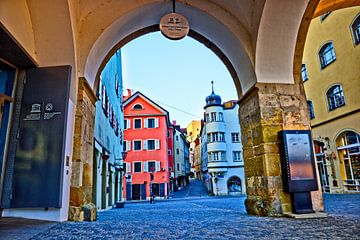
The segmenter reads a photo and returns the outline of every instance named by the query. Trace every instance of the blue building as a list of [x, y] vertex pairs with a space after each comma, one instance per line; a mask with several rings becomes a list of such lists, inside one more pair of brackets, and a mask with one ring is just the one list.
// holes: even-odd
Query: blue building
[[106, 209], [110, 208], [117, 202], [121, 200], [122, 190], [122, 175], [121, 168], [123, 164], [122, 149], [123, 151], [123, 131], [124, 117], [122, 103], [122, 91], [123, 87], [122, 78], [121, 53], [119, 49], [110, 59], [101, 73], [98, 91], [98, 100], [96, 103], [95, 126], [94, 139], [95, 137], [94, 152], [94, 171], [93, 169], [94, 178], [93, 201], [96, 205], [98, 209]]

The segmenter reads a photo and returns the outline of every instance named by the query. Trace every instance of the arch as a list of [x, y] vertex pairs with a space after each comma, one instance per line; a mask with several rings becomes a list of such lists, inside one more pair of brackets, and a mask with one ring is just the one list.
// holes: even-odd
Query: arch
[[315, 18], [324, 14], [328, 12], [334, 11], [336, 10], [360, 5], [360, 0], [335, 0], [337, 1], [331, 0], [320, 0], [317, 6], [315, 12], [314, 10], [313, 18]]
[[[179, 3], [177, 5], [177, 11], [187, 17], [191, 28], [189, 36], [204, 44], [220, 57], [229, 70], [233, 78], [239, 97], [247, 90], [256, 83], [256, 78], [253, 63], [249, 32], [239, 23], [230, 23], [233, 25], [224, 25], [224, 23], [208, 12], [206, 12], [201, 8], [208, 7], [204, 5], [196, 6], [186, 5]], [[86, 57], [81, 61], [84, 61], [81, 72], [93, 88], [96, 88], [99, 74], [98, 69], [101, 68], [114, 51], [135, 38], [150, 32], [158, 31], [158, 20], [161, 16], [170, 11], [170, 5], [166, 3], [152, 3], [150, 4], [144, 4], [126, 13], [106, 28], [93, 44]], [[234, 19], [224, 19], [230, 21], [234, 21]], [[232, 15], [221, 15], [225, 17]], [[211, 6], [215, 8], [219, 6]], [[234, 27], [234, 29], [229, 28]]]
[[350, 32], [351, 32], [354, 44], [354, 46], [358, 45], [360, 42], [360, 13], [358, 13], [355, 17], [351, 23], [349, 27], [350, 27]]
[[350, 132], [354, 132], [358, 134], [359, 135], [360, 135], [360, 131], [359, 133], [356, 129], [350, 128], [344, 128], [340, 130], [335, 136], [333, 140], [333, 142], [335, 142], [336, 143], [340, 136], [344, 133], [349, 131]]
[[242, 182], [240, 177], [236, 176], [232, 176], [228, 179], [227, 184], [228, 193], [229, 192], [241, 193], [242, 191]]
[[333, 41], [328, 41], [324, 43], [323, 43], [318, 52], [318, 55], [321, 69], [323, 69], [327, 67], [329, 65], [336, 60], [336, 56], [334, 46]]

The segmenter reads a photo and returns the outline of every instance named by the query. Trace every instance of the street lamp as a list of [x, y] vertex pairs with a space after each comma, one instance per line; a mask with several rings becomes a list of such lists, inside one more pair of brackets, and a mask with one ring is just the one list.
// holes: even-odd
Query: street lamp
[[124, 203], [122, 201], [123, 184], [123, 180], [122, 179], [125, 172], [126, 167], [124, 166], [124, 162], [122, 162], [126, 159], [127, 155], [127, 152], [121, 152], [122, 158], [115, 159], [114, 164], [116, 170], [120, 172], [120, 188], [121, 188], [119, 200], [120, 201], [116, 202], [116, 208], [122, 208], [124, 207]]

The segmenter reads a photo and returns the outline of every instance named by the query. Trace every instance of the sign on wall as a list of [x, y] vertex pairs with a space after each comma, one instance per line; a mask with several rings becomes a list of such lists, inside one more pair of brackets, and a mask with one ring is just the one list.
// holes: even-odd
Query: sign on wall
[[51, 67], [31, 69], [26, 72], [26, 83], [24, 87], [23, 98], [21, 103], [20, 124], [18, 135], [18, 140], [14, 165], [13, 188], [10, 205], [11, 208], [43, 208], [52, 207], [59, 208], [61, 207], [64, 160], [65, 158], [65, 146], [67, 118], [71, 73], [71, 66], [61, 66], [59, 67]]

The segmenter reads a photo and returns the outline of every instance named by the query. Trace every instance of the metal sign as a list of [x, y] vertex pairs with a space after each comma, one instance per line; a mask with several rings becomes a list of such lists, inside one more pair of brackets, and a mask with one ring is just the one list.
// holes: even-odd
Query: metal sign
[[179, 40], [183, 38], [188, 35], [189, 29], [189, 24], [187, 20], [183, 15], [176, 13], [169, 13], [162, 17], [160, 21], [160, 30], [163, 35], [169, 39], [174, 40]]

